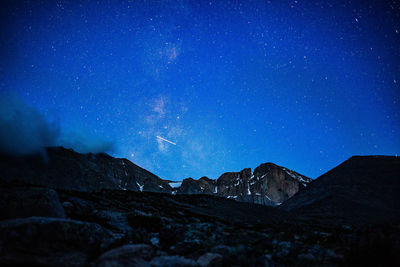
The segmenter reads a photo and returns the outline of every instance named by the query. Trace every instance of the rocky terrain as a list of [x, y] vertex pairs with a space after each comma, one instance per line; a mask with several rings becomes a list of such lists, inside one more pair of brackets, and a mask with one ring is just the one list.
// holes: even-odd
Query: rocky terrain
[[46, 155], [37, 155], [19, 158], [14, 157], [0, 156], [0, 172], [1, 178], [5, 181], [22, 181], [26, 183], [31, 183], [36, 185], [90, 192], [94, 190], [111, 189], [138, 191], [161, 192], [170, 193], [172, 190], [167, 181], [162, 180], [157, 176], [125, 159], [114, 158], [105, 153], [91, 154], [81, 154], [62, 147], [52, 147], [46, 149]]
[[[0, 175], [0, 266], [34, 266], [360, 266], [398, 266], [400, 249], [399, 200], [399, 159], [394, 157], [354, 157], [322, 176], [278, 207], [240, 202], [210, 194], [171, 194], [172, 188], [164, 181], [135, 165], [126, 163], [127, 172], [141, 179], [142, 184], [138, 185], [123, 172], [116, 172], [123, 163], [104, 154], [83, 155], [67, 150], [50, 149], [47, 160], [40, 157], [18, 158], [2, 157]], [[213, 184], [212, 180], [203, 177], [204, 185]], [[246, 169], [241, 174], [252, 177], [251, 171]], [[82, 177], [82, 169], [93, 175]], [[228, 174], [227, 181], [236, 176]], [[267, 166], [259, 172], [265, 174]], [[150, 187], [153, 192], [147, 192]]]
[[113, 189], [180, 194], [210, 194], [233, 199], [239, 201], [269, 205], [279, 205], [309, 184], [313, 180], [291, 170], [269, 163], [262, 164], [251, 173], [251, 169], [245, 169], [240, 172], [231, 172], [222, 174], [220, 178], [214, 180], [204, 177], [197, 180], [190, 178], [184, 179], [180, 186], [174, 188], [169, 185], [177, 183], [164, 180], [126, 159], [114, 158], [105, 153], [93, 154], [81, 154], [62, 147], [47, 148], [46, 157], [39, 155], [22, 158], [12, 158], [3, 156], [0, 165], [2, 179], [12, 181], [17, 180], [47, 186], [64, 188], [81, 191], [88, 191], [104, 189]]
[[205, 177], [195, 180], [191, 178], [184, 179], [179, 187], [173, 188], [173, 193], [184, 194], [209, 194], [233, 199], [238, 201], [254, 203], [274, 206], [279, 205], [307, 186], [313, 180], [296, 172], [272, 163], [265, 163], [258, 166], [253, 173], [249, 167], [239, 172], [230, 172], [222, 174], [216, 181]]

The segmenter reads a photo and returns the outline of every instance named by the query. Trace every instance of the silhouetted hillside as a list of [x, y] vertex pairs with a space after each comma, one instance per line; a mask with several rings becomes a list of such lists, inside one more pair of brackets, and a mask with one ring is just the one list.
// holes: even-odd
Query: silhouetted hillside
[[399, 222], [400, 218], [400, 158], [387, 156], [354, 156], [325, 174], [316, 179], [312, 184], [285, 202], [281, 207], [305, 218], [317, 218], [323, 220], [334, 222], [390, 222]]

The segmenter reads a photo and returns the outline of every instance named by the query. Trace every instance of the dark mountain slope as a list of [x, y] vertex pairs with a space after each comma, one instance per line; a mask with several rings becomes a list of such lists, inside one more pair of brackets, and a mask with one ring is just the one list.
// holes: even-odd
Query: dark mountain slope
[[7, 156], [0, 156], [0, 178], [4, 181], [13, 181], [17, 180], [36, 185], [40, 185], [54, 188], [58, 188], [82, 191], [90, 191], [104, 189], [114, 189], [140, 191], [165, 192], [170, 194], [171, 188], [167, 182], [161, 179], [155, 175], [125, 159], [114, 158], [104, 153], [94, 154], [81, 154], [62, 147], [46, 148], [46, 155], [44, 158], [38, 155], [34, 156], [20, 157], [16, 158]]
[[284, 209], [300, 215], [306, 218], [318, 218], [323, 220], [361, 222], [372, 222], [399, 221], [400, 217], [400, 158], [387, 156], [354, 156], [330, 171], [316, 179], [312, 184], [289, 199], [281, 207]]

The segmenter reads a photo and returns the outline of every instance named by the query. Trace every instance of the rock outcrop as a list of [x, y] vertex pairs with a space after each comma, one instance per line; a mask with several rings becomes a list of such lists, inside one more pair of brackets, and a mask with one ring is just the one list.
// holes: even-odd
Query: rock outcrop
[[209, 194], [234, 199], [238, 201], [254, 203], [274, 206], [279, 205], [307, 186], [313, 180], [296, 172], [272, 163], [265, 163], [258, 166], [253, 173], [249, 167], [239, 172], [228, 172], [221, 175], [216, 181], [205, 177], [195, 180], [191, 178], [184, 179], [179, 187], [172, 189], [179, 194]]
[[217, 182], [214, 180], [210, 179], [207, 177], [203, 177], [197, 180], [196, 180], [192, 178], [187, 178], [183, 180], [180, 186], [180, 187], [174, 189], [174, 191], [176, 191], [181, 194], [211, 194], [215, 193]]
[[37, 216], [60, 218], [65, 218], [66, 216], [64, 209], [60, 202], [56, 191], [48, 188], [33, 188], [8, 187], [6, 188], [0, 188], [1, 201], [0, 204], [0, 220], [4, 220], [18, 218], [23, 218]]
[[0, 245], [1, 249], [0, 256], [0, 265], [28, 266], [83, 266], [93, 256], [106, 249], [121, 238], [121, 235], [115, 234], [95, 223], [85, 222], [62, 218], [38, 217], [30, 217], [26, 218], [22, 218], [0, 221]]

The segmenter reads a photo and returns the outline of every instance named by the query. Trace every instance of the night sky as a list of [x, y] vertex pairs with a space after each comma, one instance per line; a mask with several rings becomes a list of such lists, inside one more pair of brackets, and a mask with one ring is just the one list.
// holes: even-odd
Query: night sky
[[373, 154], [400, 155], [400, 3], [395, 1], [301, 1], [39, 1], [1, 1], [0, 66], [0, 90], [4, 95], [1, 102], [3, 112], [18, 107], [26, 113], [11, 135], [3, 119], [2, 139], [29, 128], [21, 137], [33, 142], [32, 128], [53, 130], [55, 137], [43, 145], [63, 145], [82, 152], [107, 150], [111, 156], [124, 157], [165, 179], [178, 180], [188, 177], [198, 178], [202, 176], [217, 178], [224, 172], [256, 167], [263, 162], [275, 162], [314, 179], [351, 156]]

